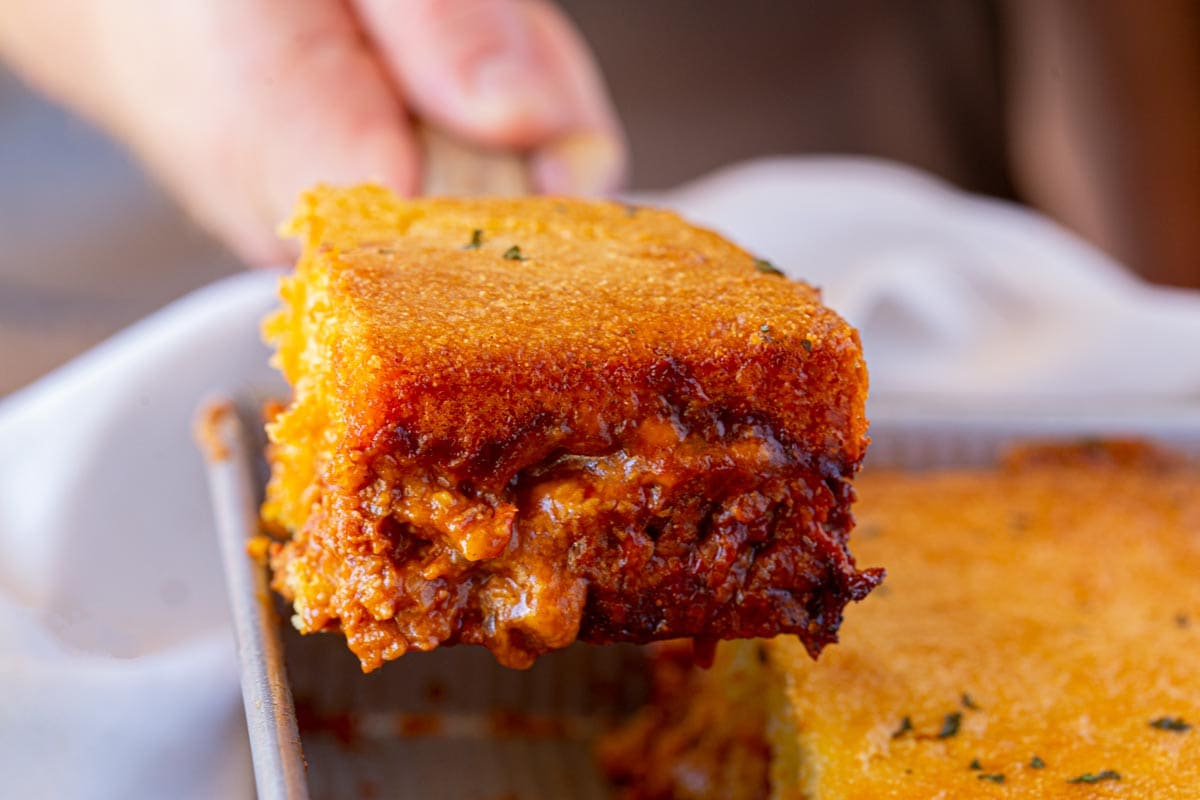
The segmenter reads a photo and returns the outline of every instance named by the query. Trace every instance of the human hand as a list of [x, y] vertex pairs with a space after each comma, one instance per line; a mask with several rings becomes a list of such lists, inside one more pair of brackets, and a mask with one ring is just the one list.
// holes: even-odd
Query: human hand
[[376, 179], [406, 194], [416, 193], [422, 179], [421, 149], [413, 127], [414, 116], [477, 146], [527, 152], [535, 190], [593, 195], [614, 189], [623, 172], [625, 153], [620, 129], [599, 74], [584, 43], [562, 13], [546, 0], [217, 0], [181, 3], [137, 0], [79, 3], [68, 0], [7, 0], [0, 49], [31, 82], [93, 119], [127, 143], [201, 221], [251, 264], [277, 263], [289, 255], [274, 229], [290, 213], [300, 190], [319, 181], [341, 184]]

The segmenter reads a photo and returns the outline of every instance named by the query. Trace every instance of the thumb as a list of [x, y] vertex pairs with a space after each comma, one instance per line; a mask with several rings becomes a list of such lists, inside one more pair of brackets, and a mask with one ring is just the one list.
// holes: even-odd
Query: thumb
[[565, 23], [557, 27], [541, 24], [542, 18], [557, 11], [543, 3], [518, 0], [357, 0], [362, 21], [410, 108], [439, 127], [483, 146], [532, 150], [567, 134], [615, 130], [615, 119], [601, 80], [578, 81], [579, 70], [596, 72], [588, 51]]

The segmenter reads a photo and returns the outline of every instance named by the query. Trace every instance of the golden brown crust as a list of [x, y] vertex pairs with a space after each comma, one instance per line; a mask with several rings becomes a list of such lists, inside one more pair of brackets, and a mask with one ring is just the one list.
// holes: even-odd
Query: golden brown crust
[[796, 630], [814, 653], [834, 637], [843, 604], [867, 593], [880, 576], [857, 571], [845, 549], [851, 477], [864, 453], [866, 375], [856, 333], [821, 303], [814, 289], [757, 269], [751, 255], [667, 212], [555, 199], [400, 201], [380, 188], [308, 194], [292, 227], [305, 241], [305, 256], [282, 288], [287, 306], [267, 327], [297, 398], [271, 427], [273, 473], [264, 515], [293, 533], [293, 541], [275, 549], [276, 586], [294, 599], [301, 630], [341, 627], [368, 668], [407, 650], [456, 641], [484, 642], [512, 665], [581, 637], [596, 641], [643, 641], [679, 635], [741, 636]]
[[[292, 226], [320, 254], [310, 262], [329, 272], [333, 294], [356, 324], [349, 338], [362, 347], [341, 354], [349, 369], [336, 371], [349, 413], [346, 445], [364, 449], [406, 447], [451, 459], [459, 471], [487, 484], [499, 482], [545, 418], [583, 433], [642, 416], [633, 404], [651, 392], [686, 406], [702, 386], [705, 406], [767, 416], [790, 443], [847, 463], [857, 462], [864, 452], [866, 375], [856, 332], [821, 303], [814, 288], [756, 270], [751, 256], [713, 233], [689, 226], [670, 212], [554, 199], [394, 201], [381, 189], [312, 193]], [[482, 230], [480, 247], [467, 249], [475, 230]], [[520, 248], [521, 260], [503, 257], [513, 247]], [[374, 441], [384, 430], [394, 439]]]
[[[1184, 797], [1200, 780], [1194, 731], [1185, 736], [1152, 727], [1151, 721], [1168, 715], [1200, 723], [1200, 627], [1181, 627], [1177, 617], [1200, 611], [1200, 477], [1194, 469], [1164, 470], [1127, 456], [1151, 451], [1122, 444], [1029, 452], [986, 480], [971, 472], [920, 476], [866, 473], [861, 481], [864, 556], [884, 560], [889, 569], [889, 590], [853, 611], [845, 641], [813, 670], [785, 640], [772, 644], [771, 653], [784, 666], [793, 720], [803, 720], [802, 749], [808, 757], [797, 784], [819, 786], [818, 796], [923, 798], [950, 789], [957, 796], [990, 796], [987, 775], [1003, 775], [1008, 790], [1040, 798], [1094, 796], [1153, 798]], [[1093, 784], [1067, 783], [1074, 778], [1110, 770], [1122, 777]], [[951, 714], [962, 714], [956, 735], [939, 738]], [[906, 716], [913, 731], [894, 737]], [[1094, 460], [1097, 450], [1116, 456]]]
[[193, 437], [208, 462], [214, 464], [228, 459], [231, 455], [222, 431], [229, 418], [236, 415], [236, 409], [229, 400], [210, 400], [202, 404], [193, 421]]

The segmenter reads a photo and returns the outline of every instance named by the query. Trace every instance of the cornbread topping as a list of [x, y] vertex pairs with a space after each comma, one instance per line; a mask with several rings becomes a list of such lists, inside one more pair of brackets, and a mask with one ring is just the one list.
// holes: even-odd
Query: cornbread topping
[[273, 473], [263, 516], [288, 537], [273, 547], [274, 586], [292, 600], [301, 631], [341, 630], [367, 670], [406, 651], [457, 642], [485, 643], [504, 664], [526, 667], [538, 654], [573, 642], [648, 641], [677, 636], [722, 638], [797, 633], [812, 654], [835, 638], [844, 604], [865, 596], [881, 574], [858, 571], [846, 549], [853, 476], [865, 450], [865, 370], [855, 332], [820, 303], [814, 290], [758, 268], [750, 254], [663, 211], [551, 199], [502, 201], [398, 200], [379, 188], [309, 194], [293, 227], [305, 240], [305, 256], [283, 288], [285, 307], [267, 326], [296, 397], [269, 427]]

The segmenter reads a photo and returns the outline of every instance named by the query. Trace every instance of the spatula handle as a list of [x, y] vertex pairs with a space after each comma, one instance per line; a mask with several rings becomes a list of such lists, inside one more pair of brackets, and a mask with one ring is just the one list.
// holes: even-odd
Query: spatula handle
[[418, 132], [424, 152], [424, 173], [422, 193], [428, 195], [449, 195], [470, 196], [481, 195], [516, 196], [532, 193], [532, 188], [526, 159], [523, 155], [507, 150], [490, 150], [467, 144], [441, 131], [419, 123]]

